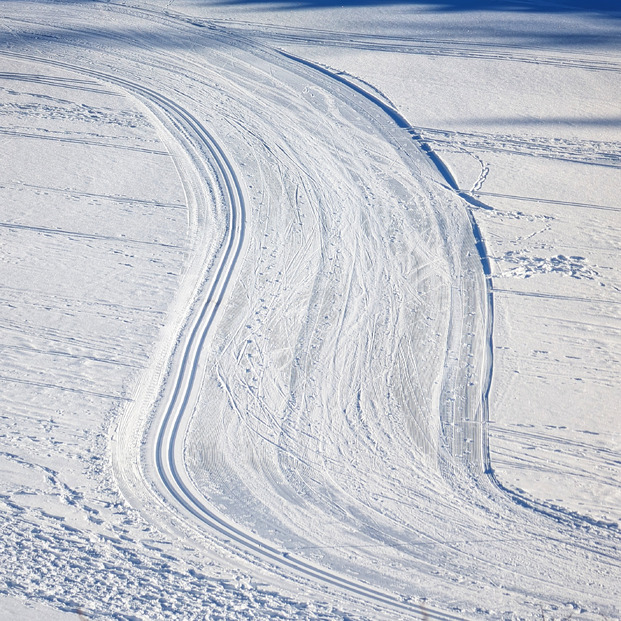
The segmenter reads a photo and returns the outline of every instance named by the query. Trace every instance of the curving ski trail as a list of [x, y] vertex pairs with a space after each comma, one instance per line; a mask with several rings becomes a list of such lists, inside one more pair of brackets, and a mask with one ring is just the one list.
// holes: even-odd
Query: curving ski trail
[[431, 619], [448, 620], [461, 618], [445, 612], [436, 611], [432, 607], [406, 603], [402, 599], [313, 565], [240, 529], [233, 523], [212, 512], [187, 473], [183, 458], [185, 439], [188, 423], [193, 413], [200, 388], [199, 371], [206, 341], [215, 324], [229, 284], [243, 250], [245, 229], [246, 209], [241, 184], [233, 167], [223, 150], [206, 129], [193, 115], [168, 98], [153, 90], [115, 76], [57, 61], [52, 61], [30, 55], [10, 54], [15, 57], [60, 67], [121, 87], [160, 109], [175, 125], [177, 129], [181, 128], [207, 149], [212, 158], [211, 164], [217, 172], [229, 213], [226, 237], [217, 267], [199, 302], [200, 312], [190, 329], [182, 350], [176, 354], [181, 360], [173, 375], [167, 381], [172, 393], [165, 406], [154, 436], [154, 450], [150, 457], [158, 477], [160, 491], [197, 521], [240, 545], [245, 550], [280, 567], [294, 571], [313, 580], [330, 585], [348, 593], [397, 610], [410, 612]]
[[[493, 584], [499, 574], [515, 598], [526, 592], [527, 606], [560, 588], [566, 598], [587, 593], [585, 583], [562, 585], [582, 547], [598, 557], [598, 572], [619, 570], [612, 548], [616, 535], [608, 530], [598, 539], [570, 531], [580, 520], [550, 512], [533, 517], [532, 507], [519, 507], [490, 476], [485, 411], [491, 368], [490, 346], [492, 310], [483, 242], [463, 203], [477, 200], [462, 193], [441, 160], [417, 136], [414, 143], [405, 120], [367, 91], [297, 58], [277, 53], [219, 28], [220, 45], [227, 46], [228, 64], [215, 71], [201, 67], [201, 59], [177, 51], [162, 55], [161, 64], [184, 87], [223, 79], [224, 86], [213, 87], [213, 107], [230, 105], [217, 97], [228, 88], [243, 103], [224, 119], [238, 131], [225, 146], [199, 118], [201, 91], [193, 101], [190, 87], [181, 104], [171, 94], [121, 75], [136, 70], [124, 64], [120, 76], [72, 62], [48, 61], [132, 93], [158, 117], [187, 158], [180, 171], [197, 204], [210, 197], [221, 211], [222, 236], [212, 254], [201, 254], [184, 291], [185, 315], [174, 324], [174, 335], [161, 350], [137, 400], [121, 425], [116, 447], [117, 475], [126, 494], [146, 515], [178, 532], [188, 525], [194, 538], [203, 526], [281, 577], [291, 570], [304, 577], [402, 614], [461, 619], [447, 610], [470, 589], [450, 581], [477, 568], [485, 576], [474, 583], [495, 606], [506, 601]], [[309, 255], [317, 256], [317, 274], [289, 297], [302, 308], [303, 326], [282, 348], [292, 352], [289, 371], [273, 381], [282, 403], [268, 400], [269, 364], [257, 373], [259, 389], [236, 374], [251, 337], [270, 321], [270, 304], [253, 293], [252, 304], [268, 318], [250, 335], [250, 320], [233, 316], [246, 280], [253, 276], [289, 314], [278, 286], [251, 267], [254, 260], [281, 275], [297, 265], [297, 277], [306, 277], [302, 264]], [[279, 195], [289, 199], [306, 236], [297, 253], [270, 262], [257, 241], [266, 238], [256, 221], [269, 222], [267, 204], [276, 210]], [[384, 272], [372, 270], [388, 237], [398, 239], [399, 225], [416, 237], [416, 266], [399, 281], [399, 257]], [[249, 524], [242, 494], [254, 492], [290, 539], [270, 538], [269, 521]], [[374, 355], [395, 366], [386, 409], [380, 385], [365, 386], [364, 378], [372, 375]], [[428, 323], [408, 342], [402, 299], [414, 300]], [[550, 576], [544, 563], [533, 578], [525, 568], [529, 560], [550, 552], [558, 542], [559, 576]], [[409, 191], [416, 194], [415, 214], [422, 224], [397, 220]], [[223, 485], [237, 476], [236, 468], [260, 481], [253, 490]], [[437, 611], [406, 600], [417, 589], [431, 593]], [[212, 439], [214, 453], [202, 449], [200, 433], [223, 428], [228, 435]], [[388, 293], [377, 297], [360, 275], [360, 264]], [[252, 144], [258, 165], [240, 174], [242, 154]], [[341, 343], [354, 343], [361, 357], [348, 369]], [[317, 520], [334, 518], [334, 538], [315, 531]], [[306, 126], [295, 127], [312, 110], [319, 142]], [[374, 497], [364, 493], [356, 479], [357, 470], [373, 485]], [[231, 498], [226, 512], [213, 491], [220, 484]], [[283, 515], [262, 486], [275, 497], [293, 499]], [[332, 426], [341, 405], [332, 395], [343, 394], [343, 429]], [[287, 106], [282, 102], [303, 85], [310, 93]], [[244, 100], [259, 84], [269, 92], [256, 94], [257, 111]], [[422, 574], [432, 583], [434, 571], [444, 571], [431, 588], [415, 582]], [[221, 394], [205, 407], [203, 394], [214, 395], [212, 370]], [[364, 123], [350, 152], [344, 137]], [[147, 44], [141, 54], [156, 67], [158, 58]], [[535, 541], [531, 553], [519, 544], [525, 532]], [[429, 380], [439, 368], [443, 374], [440, 390]], [[157, 16], [175, 32], [190, 28]], [[438, 418], [439, 434], [419, 412]], [[252, 361], [270, 357], [266, 347], [257, 350]], [[234, 409], [240, 423], [225, 418], [227, 408]], [[236, 456], [226, 445], [253, 450]], [[223, 342], [243, 345], [230, 355]], [[250, 191], [250, 181], [263, 189], [261, 197]], [[259, 81], [272, 74], [273, 91]], [[324, 392], [313, 375], [326, 375]], [[564, 521], [569, 527], [563, 531], [550, 517]], [[400, 355], [381, 345], [385, 337]], [[374, 320], [360, 299], [383, 320]], [[381, 221], [383, 208], [395, 222]], [[146, 436], [142, 427], [155, 412]], [[374, 417], [388, 410], [393, 420]], [[441, 597], [447, 587], [459, 594]], [[125, 16], [137, 11], [115, 7]], [[306, 515], [307, 523], [296, 524], [297, 517]], [[417, 551], [428, 545], [429, 557]], [[560, 538], [551, 548], [550, 535]]]

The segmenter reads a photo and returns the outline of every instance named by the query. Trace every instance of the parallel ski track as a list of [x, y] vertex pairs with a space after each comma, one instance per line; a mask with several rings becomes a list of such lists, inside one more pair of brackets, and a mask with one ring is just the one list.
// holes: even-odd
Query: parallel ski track
[[197, 371], [204, 351], [203, 346], [213, 327], [243, 247], [246, 224], [246, 208], [242, 187], [232, 164], [219, 144], [197, 118], [172, 100], [149, 88], [118, 77], [66, 63], [24, 54], [2, 52], [2, 54], [61, 67], [120, 87], [158, 106], [162, 111], [207, 148], [223, 185], [222, 190], [229, 207], [229, 219], [227, 236], [218, 266], [201, 303], [200, 311], [184, 347], [176, 375], [169, 380], [174, 387], [158, 429], [155, 441], [154, 466], [164, 489], [183, 510], [201, 523], [224, 536], [254, 555], [320, 583], [326, 584], [368, 601], [425, 618], [447, 621], [458, 620], [464, 617], [405, 602], [400, 597], [384, 592], [309, 563], [254, 537], [209, 509], [201, 495], [192, 489], [192, 484], [179, 457], [183, 453], [184, 436], [180, 431], [185, 417], [192, 415], [194, 403], [193, 391], [198, 388]]

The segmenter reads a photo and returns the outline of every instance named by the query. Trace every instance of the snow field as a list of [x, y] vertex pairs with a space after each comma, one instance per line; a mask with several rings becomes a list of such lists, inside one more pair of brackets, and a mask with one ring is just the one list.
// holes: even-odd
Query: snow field
[[[6, 4], [1, 137], [10, 147], [0, 189], [10, 210], [2, 221], [4, 271], [3, 392], [6, 396], [3, 466], [3, 593], [8, 611], [20, 600], [99, 618], [344, 618], [420, 618], [533, 618], [545, 614], [616, 618], [619, 595], [615, 416], [584, 417], [592, 399], [606, 405], [614, 399], [615, 302], [614, 231], [605, 215], [616, 210], [607, 191], [617, 170], [611, 123], [584, 123], [578, 135], [516, 138], [503, 119], [486, 120], [480, 131], [467, 119], [437, 128], [431, 108], [410, 127], [375, 88], [300, 60], [304, 50], [281, 56], [269, 42], [317, 37], [317, 33], [252, 27], [114, 5]], [[554, 54], [538, 59], [543, 71], [609, 72], [615, 61]], [[380, 64], [364, 76], [412, 114]], [[531, 53], [477, 49], [475, 57], [538, 64]], [[582, 242], [564, 208], [571, 206], [590, 219]], [[578, 191], [585, 166], [601, 190], [596, 200]], [[338, 65], [354, 74], [366, 62], [360, 52]], [[481, 260], [481, 233], [494, 269], [487, 279]], [[464, 47], [446, 41], [434, 50], [464, 55]], [[587, 334], [567, 347], [579, 319]], [[558, 489], [566, 480], [579, 481], [571, 495]], [[562, 424], [552, 416], [559, 408], [568, 413]]]

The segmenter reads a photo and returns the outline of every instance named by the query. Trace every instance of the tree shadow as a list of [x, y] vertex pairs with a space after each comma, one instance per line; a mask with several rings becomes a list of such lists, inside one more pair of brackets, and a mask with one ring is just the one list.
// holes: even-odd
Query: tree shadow
[[506, 11], [529, 13], [597, 13], [617, 18], [621, 17], [621, 0], [386, 0], [216, 0], [215, 5], [228, 5], [247, 6], [270, 5], [270, 8], [292, 10], [299, 9], [346, 8], [399, 5], [407, 5], [418, 6], [431, 12]]

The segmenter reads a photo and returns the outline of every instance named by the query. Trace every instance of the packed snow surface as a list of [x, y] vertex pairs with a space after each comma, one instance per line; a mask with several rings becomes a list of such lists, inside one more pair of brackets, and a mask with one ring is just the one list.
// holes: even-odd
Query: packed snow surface
[[0, 614], [7, 618], [230, 619], [271, 618], [332, 619], [621, 618], [621, 427], [618, 419], [620, 337], [621, 44], [618, 9], [604, 5], [516, 3], [400, 3], [258, 2], [1, 2], [0, 23], [0, 332], [0, 417]]

